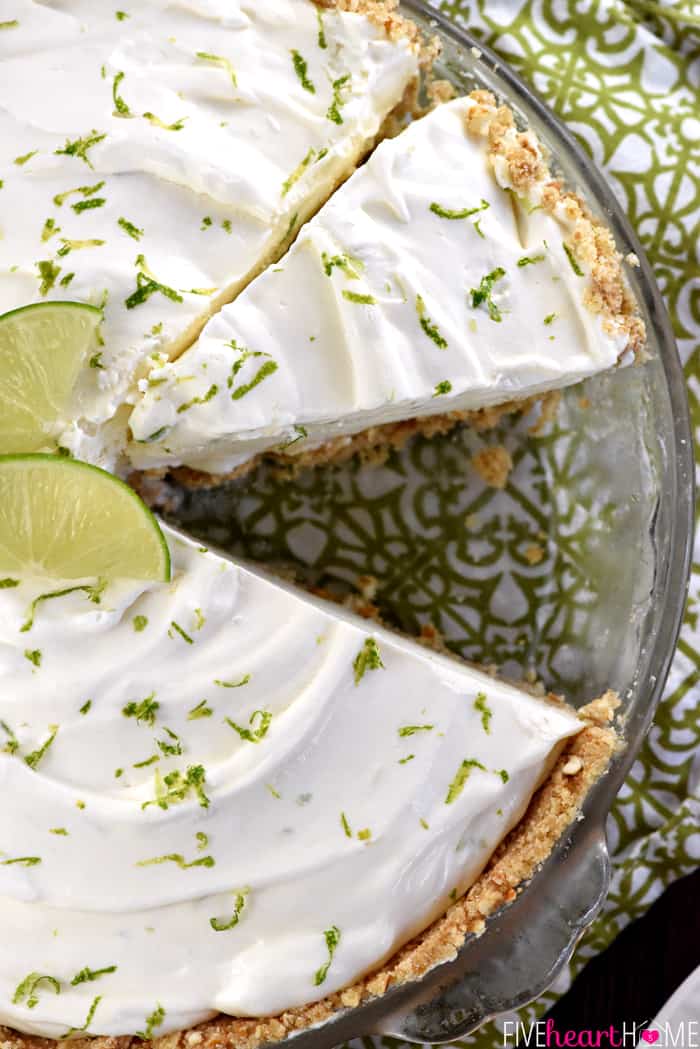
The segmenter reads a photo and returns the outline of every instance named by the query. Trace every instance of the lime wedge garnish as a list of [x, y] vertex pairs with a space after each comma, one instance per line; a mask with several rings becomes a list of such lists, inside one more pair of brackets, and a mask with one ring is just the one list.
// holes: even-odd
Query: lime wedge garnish
[[131, 488], [109, 473], [79, 461], [46, 454], [0, 456], [0, 575], [26, 575], [69, 579], [97, 577], [113, 580], [120, 578], [167, 581], [170, 577], [170, 558], [167, 543], [155, 517]]
[[52, 446], [57, 421], [70, 418], [74, 387], [79, 374], [98, 351], [97, 330], [103, 311], [84, 303], [51, 301], [20, 308], [0, 315], [0, 453], [29, 452]]

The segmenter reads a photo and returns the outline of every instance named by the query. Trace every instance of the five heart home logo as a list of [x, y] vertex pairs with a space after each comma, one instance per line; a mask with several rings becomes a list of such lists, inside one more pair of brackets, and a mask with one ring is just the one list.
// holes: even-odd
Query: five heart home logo
[[651, 1029], [642, 1031], [641, 1036], [645, 1043], [652, 1045], [658, 1041], [659, 1037], [659, 1031]]

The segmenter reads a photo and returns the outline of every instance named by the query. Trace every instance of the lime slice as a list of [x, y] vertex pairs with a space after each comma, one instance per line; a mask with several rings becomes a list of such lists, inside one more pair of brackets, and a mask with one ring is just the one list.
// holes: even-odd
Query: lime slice
[[71, 415], [70, 408], [73, 392], [79, 373], [98, 349], [97, 330], [103, 311], [84, 303], [52, 301], [23, 307], [4, 314], [0, 318], [0, 453], [31, 452], [51, 445], [58, 421]]
[[170, 577], [170, 558], [167, 543], [155, 517], [131, 488], [110, 474], [83, 462], [46, 454], [0, 456], [0, 575], [34, 575], [64, 579], [98, 577], [113, 580], [119, 578], [167, 581]]

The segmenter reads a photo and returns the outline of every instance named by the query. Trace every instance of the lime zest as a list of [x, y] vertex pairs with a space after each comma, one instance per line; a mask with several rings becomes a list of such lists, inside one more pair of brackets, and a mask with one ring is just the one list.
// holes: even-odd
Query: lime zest
[[211, 868], [215, 866], [215, 861], [213, 857], [209, 855], [203, 856], [189, 862], [187, 862], [182, 854], [176, 853], [163, 855], [136, 862], [137, 867], [145, 867], [164, 864], [165, 863], [174, 863], [182, 870], [200, 867]]
[[233, 87], [237, 89], [237, 77], [233, 66], [230, 60], [224, 57], [214, 54], [202, 51], [196, 51], [196, 57], [202, 61], [220, 67], [227, 73], [231, 80]]
[[460, 766], [449, 786], [447, 794], [445, 798], [445, 804], [451, 804], [460, 796], [472, 770], [476, 768], [482, 771], [487, 771], [484, 765], [476, 759], [465, 759]]
[[207, 700], [202, 700], [188, 712], [187, 720], [190, 721], [213, 716], [213, 709], [207, 705]]
[[338, 125], [343, 124], [343, 119], [340, 110], [345, 105], [347, 98], [343, 96], [343, 91], [351, 85], [351, 75], [348, 73], [338, 78], [332, 82], [333, 95], [332, 100], [325, 117]]
[[431, 320], [427, 313], [423, 298], [417, 294], [415, 305], [421, 327], [425, 334], [437, 345], [439, 349], [446, 349], [448, 346], [448, 342], [441, 334], [438, 327]]
[[[229, 726], [236, 731], [242, 740], [248, 742], [256, 744], [262, 741], [265, 737], [269, 729], [272, 718], [272, 714], [268, 711], [264, 710], [255, 710], [249, 719], [249, 724], [251, 728], [242, 727], [228, 717], [224, 719]], [[255, 728], [255, 722], [259, 720], [259, 725]]]
[[325, 981], [336, 950], [340, 942], [341, 937], [341, 933], [338, 927], [334, 925], [323, 933], [328, 954], [328, 959], [319, 967], [314, 976], [314, 985], [319, 986]]
[[31, 972], [20, 982], [15, 990], [12, 1000], [13, 1004], [21, 1004], [26, 998], [26, 1004], [29, 1009], [33, 1009], [39, 1002], [38, 989], [42, 983], [56, 994], [60, 994], [61, 990], [61, 985], [58, 979], [47, 974], [43, 974], [36, 972]]
[[228, 931], [234, 928], [239, 922], [246, 903], [246, 898], [248, 894], [249, 890], [246, 889], [235, 893], [234, 902], [234, 910], [231, 918], [225, 922], [217, 918], [210, 918], [210, 925], [213, 930], [219, 932]]
[[99, 969], [93, 970], [86, 966], [73, 976], [70, 982], [71, 986], [76, 986], [88, 982], [93, 982], [102, 976], [107, 974], [111, 974], [117, 971], [118, 967], [116, 964]]
[[502, 313], [500, 309], [493, 301], [492, 296], [493, 288], [496, 282], [505, 276], [505, 270], [501, 267], [497, 267], [482, 278], [478, 288], [471, 288], [470, 291], [472, 308], [475, 309], [484, 302], [487, 307], [489, 316], [492, 321], [499, 322], [502, 320]]
[[81, 584], [38, 595], [31, 603], [27, 618], [21, 627], [19, 632], [29, 632], [34, 624], [37, 609], [44, 602], [66, 596], [76, 592], [84, 592], [92, 603], [99, 604], [107, 583], [106, 579], [100, 579], [94, 584]]
[[67, 139], [63, 148], [55, 149], [54, 155], [63, 155], [74, 156], [86, 163], [88, 167], [94, 170], [93, 165], [88, 155], [89, 150], [98, 144], [106, 138], [106, 133], [101, 133], [94, 129], [87, 135], [72, 141]]
[[137, 1032], [137, 1037], [143, 1040], [152, 1040], [155, 1029], [162, 1025], [166, 1015], [166, 1011], [159, 1002], [153, 1011], [146, 1019], [146, 1026], [145, 1030], [141, 1032]]
[[315, 86], [308, 76], [308, 66], [307, 62], [297, 50], [293, 49], [291, 52], [293, 67], [303, 89], [311, 94], [315, 94], [316, 90]]
[[50, 734], [46, 741], [37, 749], [26, 755], [24, 759], [26, 764], [31, 768], [35, 770], [53, 743], [58, 732], [58, 726], [49, 726], [49, 730]]
[[84, 1024], [79, 1027], [70, 1027], [66, 1033], [65, 1038], [69, 1038], [74, 1033], [83, 1032], [87, 1032], [89, 1026], [102, 999], [102, 996], [96, 996], [93, 1000], [89, 1008]]
[[373, 671], [384, 667], [381, 657], [379, 648], [375, 639], [370, 637], [365, 640], [363, 645], [353, 662], [354, 677], [355, 685], [358, 686], [367, 671]]
[[135, 717], [138, 724], [145, 724], [151, 727], [154, 726], [158, 709], [160, 705], [155, 699], [155, 690], [139, 702], [131, 701], [122, 708], [122, 714], [126, 717]]
[[482, 726], [486, 734], [490, 734], [490, 725], [493, 715], [493, 710], [488, 706], [487, 695], [481, 690], [477, 695], [473, 705], [475, 710], [480, 713]]

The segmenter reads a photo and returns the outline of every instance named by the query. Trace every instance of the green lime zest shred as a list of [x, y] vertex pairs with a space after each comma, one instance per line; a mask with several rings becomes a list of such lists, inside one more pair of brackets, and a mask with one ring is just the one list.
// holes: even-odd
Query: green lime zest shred
[[446, 349], [448, 346], [448, 342], [441, 334], [438, 327], [431, 320], [427, 313], [423, 298], [417, 294], [415, 305], [421, 327], [425, 334], [437, 345], [439, 349]]
[[144, 234], [144, 230], [138, 227], [133, 223], [121, 216], [118, 220], [118, 225], [134, 240], [139, 241]]
[[155, 723], [157, 712], [159, 708], [159, 704], [155, 699], [155, 690], [146, 697], [140, 701], [132, 701], [126, 704], [122, 709], [122, 714], [127, 717], [134, 717], [138, 724], [143, 724], [153, 727]]
[[412, 736], [420, 732], [431, 731], [436, 727], [432, 724], [423, 724], [421, 725], [411, 725], [403, 726], [398, 729], [398, 735], [403, 738]]
[[334, 925], [323, 933], [328, 954], [328, 959], [319, 967], [314, 976], [314, 985], [319, 986], [324, 983], [336, 950], [340, 942], [341, 937], [341, 933], [338, 927]]
[[213, 399], [219, 392], [219, 388], [216, 384], [212, 384], [205, 394], [194, 397], [178, 406], [177, 410], [177, 414], [183, 413], [196, 405], [202, 405], [207, 403]]
[[482, 199], [479, 205], [471, 208], [455, 209], [447, 208], [434, 201], [430, 205], [430, 211], [439, 217], [450, 220], [462, 220], [470, 217], [475, 214], [485, 210], [489, 208], [489, 203]]
[[102, 999], [102, 996], [96, 996], [93, 1000], [90, 1006], [84, 1023], [79, 1027], [70, 1027], [63, 1038], [69, 1038], [72, 1034], [82, 1032], [87, 1032], [90, 1024]]
[[42, 260], [36, 263], [41, 280], [40, 284], [39, 291], [42, 296], [46, 296], [54, 286], [62, 268], [54, 263], [52, 260]]
[[481, 722], [485, 733], [490, 734], [491, 729], [490, 725], [493, 715], [493, 711], [488, 705], [487, 695], [483, 692], [479, 692], [477, 695], [473, 705], [475, 710], [481, 715]]
[[159, 1002], [156, 1007], [150, 1015], [146, 1019], [146, 1026], [144, 1031], [137, 1032], [137, 1036], [142, 1040], [151, 1040], [156, 1029], [162, 1025], [165, 1019], [166, 1011]]
[[88, 155], [89, 150], [103, 141], [106, 137], [106, 133], [101, 133], [94, 129], [87, 135], [71, 141], [67, 139], [64, 147], [54, 150], [55, 155], [63, 155], [74, 156], [86, 163], [89, 168], [93, 169], [93, 165]]
[[237, 77], [233, 66], [230, 60], [224, 57], [214, 54], [202, 51], [196, 51], [196, 57], [202, 61], [219, 67], [225, 70], [230, 78], [234, 88], [237, 88]]
[[376, 305], [376, 298], [370, 294], [359, 293], [345, 289], [342, 292], [342, 297], [348, 301], [356, 304], [371, 305]]
[[343, 119], [340, 111], [347, 99], [342, 93], [351, 86], [351, 75], [348, 73], [338, 78], [332, 82], [333, 97], [325, 117], [338, 125], [343, 124]]
[[234, 910], [231, 918], [227, 921], [223, 921], [217, 918], [210, 918], [209, 922], [212, 929], [217, 932], [228, 931], [234, 928], [239, 922], [243, 911], [245, 907], [248, 890], [244, 890], [235, 893], [234, 900]]
[[213, 709], [207, 705], [207, 700], [201, 700], [198, 704], [189, 711], [187, 718], [188, 721], [196, 720], [202, 718], [211, 717], [213, 713]]
[[211, 868], [215, 866], [215, 861], [213, 857], [209, 855], [203, 856], [189, 862], [187, 862], [182, 854], [176, 853], [172, 853], [156, 857], [151, 858], [137, 862], [136, 866], [141, 867], [145, 867], [164, 864], [165, 863], [174, 863], [182, 870], [200, 867]]
[[362, 647], [353, 662], [354, 678], [355, 685], [358, 686], [367, 671], [373, 671], [384, 667], [377, 642], [374, 638], [369, 637], [364, 642]]
[[31, 972], [20, 982], [15, 990], [12, 1000], [13, 1004], [25, 1003], [29, 1009], [33, 1009], [39, 1002], [38, 990], [43, 983], [46, 990], [52, 990], [56, 995], [61, 993], [61, 985], [59, 980], [52, 976], [35, 972]]
[[533, 256], [522, 256], [517, 261], [517, 266], [521, 268], [530, 265], [539, 263], [545, 260], [545, 253], [541, 253]]
[[26, 755], [24, 759], [26, 764], [31, 768], [35, 770], [53, 743], [58, 732], [58, 726], [50, 725], [49, 730], [50, 734], [46, 740], [40, 747]]
[[150, 270], [143, 254], [139, 254], [136, 259], [135, 264], [138, 270], [136, 281], [137, 286], [134, 292], [125, 299], [124, 303], [127, 309], [132, 309], [147, 301], [153, 294], [158, 293], [172, 301], [182, 303], [184, 298], [178, 291], [158, 281]]
[[578, 277], [583, 277], [584, 273], [581, 268], [570, 246], [566, 242], [562, 242], [563, 248], [573, 271]]
[[316, 94], [316, 89], [313, 83], [308, 76], [308, 66], [307, 62], [297, 50], [293, 49], [291, 52], [293, 68], [304, 90], [312, 94]]
[[[236, 731], [242, 740], [248, 742], [257, 744], [263, 740], [266, 736], [270, 726], [272, 718], [272, 714], [268, 711], [264, 710], [255, 710], [249, 719], [250, 728], [242, 727], [228, 717], [224, 719], [229, 726]], [[256, 728], [255, 722], [259, 722]]]
[[484, 765], [476, 759], [465, 759], [460, 766], [449, 786], [447, 794], [445, 798], [445, 804], [451, 804], [460, 796], [473, 768], [477, 768], [483, 771], [487, 771]]
[[77, 986], [87, 982], [93, 982], [102, 976], [116, 972], [118, 967], [117, 965], [113, 965], [94, 970], [86, 966], [73, 976], [70, 982], [72, 986]]
[[496, 282], [505, 276], [505, 270], [501, 267], [497, 267], [481, 279], [479, 287], [470, 289], [471, 301], [471, 305], [473, 309], [478, 308], [482, 303], [486, 304], [489, 316], [492, 321], [499, 322], [502, 320], [502, 313], [498, 306], [493, 302], [492, 295], [493, 289]]

